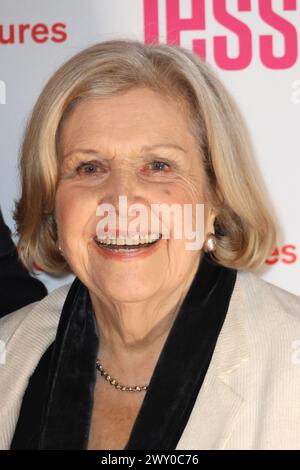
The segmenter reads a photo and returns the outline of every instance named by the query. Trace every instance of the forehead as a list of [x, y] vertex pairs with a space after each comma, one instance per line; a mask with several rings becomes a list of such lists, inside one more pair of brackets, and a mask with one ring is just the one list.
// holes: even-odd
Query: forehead
[[93, 144], [109, 148], [115, 148], [119, 147], [123, 149], [144, 145], [149, 145], [166, 140], [175, 144], [188, 146], [193, 144], [193, 137], [191, 133], [188, 109], [186, 104], [179, 100], [169, 98], [147, 88], [138, 88], [110, 97], [89, 99], [79, 103], [64, 123], [62, 131], [62, 140], [64, 149], [67, 153], [75, 146], [89, 145]]

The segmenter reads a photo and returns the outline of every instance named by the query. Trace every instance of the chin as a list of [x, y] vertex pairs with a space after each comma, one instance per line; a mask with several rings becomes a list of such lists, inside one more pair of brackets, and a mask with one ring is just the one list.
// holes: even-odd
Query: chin
[[136, 302], [146, 300], [152, 297], [157, 292], [158, 288], [157, 284], [136, 282], [132, 278], [130, 279], [118, 280], [115, 283], [114, 281], [108, 282], [104, 281], [102, 282], [97, 281], [97, 286], [106, 297], [112, 300], [119, 302]]
[[124, 292], [124, 296], [123, 294], [118, 292], [118, 294], [113, 296], [111, 294], [110, 297], [114, 302], [122, 303], [123, 304], [130, 303], [134, 303], [146, 301], [151, 297], [151, 294], [145, 293], [143, 296], [143, 293], [137, 294], [136, 292], [131, 294], [127, 292]]

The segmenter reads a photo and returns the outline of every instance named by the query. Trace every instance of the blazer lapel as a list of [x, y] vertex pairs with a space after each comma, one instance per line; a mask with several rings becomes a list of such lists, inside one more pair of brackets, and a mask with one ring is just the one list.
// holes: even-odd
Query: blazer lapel
[[180, 450], [187, 449], [203, 449], [212, 450], [225, 448], [228, 440], [234, 430], [236, 421], [246, 403], [243, 394], [238, 385], [244, 383], [243, 376], [246, 372], [249, 359], [249, 345], [242, 310], [247, 308], [244, 301], [239, 272], [237, 278], [223, 327], [219, 335], [213, 357], [188, 422], [177, 445], [176, 449]]

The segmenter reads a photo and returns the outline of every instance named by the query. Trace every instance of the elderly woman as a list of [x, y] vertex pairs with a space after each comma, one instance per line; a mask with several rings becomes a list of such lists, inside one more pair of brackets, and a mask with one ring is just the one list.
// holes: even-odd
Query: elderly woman
[[[27, 267], [34, 261], [50, 273], [72, 272], [75, 276], [73, 283], [57, 289], [44, 298], [5, 317], [0, 324], [0, 338], [6, 347], [5, 362], [0, 369], [0, 446], [4, 449], [239, 449], [300, 448], [300, 367], [297, 352], [300, 336], [300, 298], [266, 282], [250, 271], [262, 264], [273, 251], [276, 238], [275, 222], [254, 162], [247, 132], [234, 102], [208, 65], [190, 51], [171, 45], [146, 45], [134, 40], [113, 40], [100, 43], [80, 52], [60, 68], [46, 85], [37, 102], [26, 130], [21, 157], [22, 194], [16, 205], [15, 217], [23, 249], [20, 256]], [[126, 196], [128, 204], [142, 206], [149, 215], [158, 204], [195, 207], [204, 205], [201, 244], [195, 249], [187, 248], [188, 235], [174, 236], [179, 214], [169, 223], [159, 214], [160, 229], [154, 231], [149, 226], [125, 232], [119, 218], [112, 230], [99, 230], [101, 207], [121, 213], [120, 196]], [[163, 225], [168, 225], [170, 236], [164, 236]], [[126, 222], [134, 222], [130, 210]], [[194, 213], [190, 226], [195, 227], [196, 218]]]

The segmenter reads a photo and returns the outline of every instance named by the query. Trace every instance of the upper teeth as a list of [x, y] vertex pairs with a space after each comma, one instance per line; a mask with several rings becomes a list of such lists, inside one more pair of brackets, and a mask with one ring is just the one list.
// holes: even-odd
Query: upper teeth
[[111, 236], [107, 235], [96, 237], [96, 241], [107, 244], [126, 245], [136, 245], [146, 243], [154, 242], [154, 241], [159, 239], [161, 235], [157, 234], [149, 234], [145, 235], [133, 234], [129, 237], [122, 237], [122, 236], [115, 238]]

